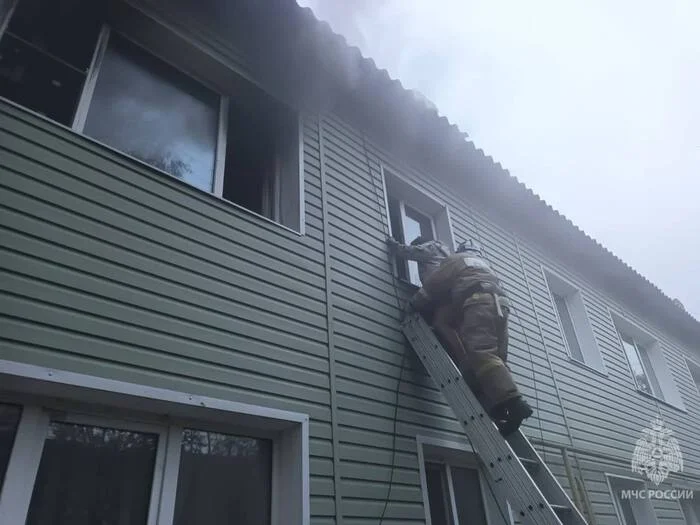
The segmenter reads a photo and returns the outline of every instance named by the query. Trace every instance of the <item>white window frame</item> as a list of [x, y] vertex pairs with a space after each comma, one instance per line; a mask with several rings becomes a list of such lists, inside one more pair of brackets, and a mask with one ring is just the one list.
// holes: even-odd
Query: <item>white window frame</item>
[[[632, 525], [626, 523], [623, 514], [620, 501], [613, 487], [613, 483], [621, 483], [626, 485], [626, 488], [633, 490], [647, 490], [647, 485], [644, 481], [634, 478], [606, 472], [605, 475], [609, 493], [612, 499], [613, 505], [620, 525]], [[658, 520], [654, 509], [650, 499], [634, 499], [629, 501], [637, 502], [637, 505], [632, 505], [632, 510], [638, 525], [658, 525]]]
[[160, 437], [156, 460], [148, 525], [171, 525], [174, 511], [182, 431], [186, 428], [271, 439], [273, 445], [271, 525], [310, 525], [309, 462], [309, 419], [308, 415], [113, 380], [8, 361], [0, 360], [0, 384], [3, 390], [0, 400], [24, 406], [0, 498], [0, 516], [9, 523], [24, 523], [28, 509], [52, 411], [67, 412], [56, 419], [92, 424], [158, 433]]
[[[565, 350], [571, 360], [597, 372], [607, 375], [607, 371], [601, 350], [595, 337], [580, 289], [571, 282], [550, 268], [542, 265], [541, 269], [555, 316], [558, 322]], [[573, 326], [574, 334], [582, 354], [583, 361], [573, 355], [558, 309], [554, 299], [554, 294], [564, 299]]]
[[[394, 236], [389, 205], [389, 196], [399, 202], [402, 225], [406, 217], [405, 207], [408, 206], [430, 219], [433, 238], [442, 241], [453, 253], [456, 248], [452, 225], [448, 206], [437, 198], [414, 184], [398, 173], [398, 171], [387, 167], [382, 162], [380, 166], [386, 218], [390, 236]], [[394, 267], [394, 275], [399, 275], [398, 268], [395, 262]], [[404, 280], [414, 286], [420, 286], [420, 283]], [[405, 243], [411, 243], [410, 239], [405, 239]], [[404, 262], [408, 271], [408, 261]], [[411, 274], [407, 271], [407, 275]]]
[[[298, 144], [298, 190], [299, 207], [298, 230], [281, 223], [280, 218], [281, 185], [279, 179], [279, 169], [276, 170], [274, 188], [268, 183], [264, 185], [262, 198], [264, 211], [273, 202], [275, 209], [269, 210], [271, 217], [257, 213], [223, 197], [228, 120], [229, 97], [220, 94], [230, 86], [219, 87], [205, 76], [183, 68], [181, 58], [172, 59], [161, 49], [154, 48], [139, 41], [139, 37], [114, 27], [113, 23], [104, 23], [101, 29], [70, 129], [91, 141], [137, 163], [165, 174], [174, 179], [170, 174], [114, 147], [84, 134], [84, 129], [88, 112], [110, 37], [114, 33], [140, 47], [143, 51], [159, 59], [200, 84], [218, 96], [219, 100], [218, 123], [214, 168], [212, 176], [212, 187], [210, 191], [201, 190], [247, 213], [301, 236], [305, 236], [305, 209], [303, 145], [303, 125], [301, 113], [297, 112], [296, 140]], [[203, 52], [220, 62], [222, 61], [190, 35], [185, 34], [161, 19], [159, 15], [140, 5], [134, 5], [128, 0], [120, 0], [120, 4], [133, 10], [142, 16], [149, 17], [162, 31], [167, 31], [193, 49]], [[21, 0], [10, 0], [9, 6], [4, 15], [0, 12], [0, 40]], [[57, 125], [61, 124], [0, 96], [0, 99], [34, 114]], [[232, 66], [221, 63], [221, 67], [232, 71]]]
[[700, 514], [693, 508], [692, 503], [700, 500], [700, 484], [687, 481], [688, 480], [674, 480], [671, 482], [673, 490], [686, 491], [690, 490], [694, 492], [693, 499], [680, 498], [678, 503], [680, 508], [681, 514], [685, 521], [685, 525], [700, 525]]
[[[693, 508], [692, 503], [693, 500], [680, 500], [681, 511], [687, 525], [700, 525], [700, 514]], [[695, 491], [699, 493], [700, 491]]]
[[478, 472], [483, 506], [487, 524], [492, 525], [514, 525], [515, 522], [509, 505], [508, 523], [503, 524], [501, 514], [494, 500], [490, 495], [490, 489], [478, 462], [476, 454], [469, 444], [442, 439], [431, 436], [417, 435], [416, 438], [420, 480], [426, 521], [426, 525], [432, 525], [427, 483], [426, 462], [444, 465], [446, 470], [452, 520], [455, 525], [460, 525], [458, 518], [451, 472], [451, 466], [473, 469]]
[[[608, 309], [609, 315], [616, 330], [620, 349], [623, 354], [636, 389], [640, 394], [650, 397], [684, 412], [686, 409], [671, 370], [664, 355], [660, 342], [656, 338], [623, 315]], [[649, 361], [660, 388], [663, 398], [655, 394], [650, 395], [640, 389], [636, 382], [631, 364], [624, 348], [621, 333], [633, 339], [638, 352], [646, 352]], [[653, 384], [649, 376], [645, 360], [639, 355], [640, 361], [653, 392]]]
[[697, 394], [700, 399], [700, 363], [686, 356], [685, 355], [684, 359], [689, 375], [697, 393]]

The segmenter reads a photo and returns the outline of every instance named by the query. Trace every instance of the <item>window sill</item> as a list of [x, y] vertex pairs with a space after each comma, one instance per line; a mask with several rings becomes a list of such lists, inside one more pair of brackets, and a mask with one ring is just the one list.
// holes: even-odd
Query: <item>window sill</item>
[[402, 286], [408, 290], [415, 292], [419, 290], [421, 288], [420, 287], [405, 279], [397, 276], [395, 274], [395, 279], [396, 279], [400, 286]]
[[162, 170], [105, 143], [77, 131], [40, 113], [20, 105], [10, 99], [0, 96], [0, 103], [5, 104], [20, 111], [27, 116], [39, 119], [56, 128], [70, 132], [73, 136], [118, 156], [122, 164], [127, 168], [132, 168], [134, 163], [140, 168], [167, 178], [167, 180], [179, 185], [189, 191], [193, 191], [200, 195], [217, 200], [226, 206], [230, 206], [275, 228], [293, 234], [296, 238], [305, 237], [304, 226], [304, 217], [302, 217], [302, 231], [300, 232], [257, 213], [213, 193], [198, 188]]
[[642, 396], [649, 399], [653, 400], [658, 403], [659, 403], [683, 413], [686, 414], [688, 413], [686, 409], [673, 404], [658, 397], [652, 394], [649, 394], [643, 391], [636, 387], [636, 391]]
[[585, 369], [591, 372], [604, 378], [609, 378], [609, 374], [605, 371], [596, 368], [592, 366], [569, 355], [569, 361], [573, 363], [577, 366]]

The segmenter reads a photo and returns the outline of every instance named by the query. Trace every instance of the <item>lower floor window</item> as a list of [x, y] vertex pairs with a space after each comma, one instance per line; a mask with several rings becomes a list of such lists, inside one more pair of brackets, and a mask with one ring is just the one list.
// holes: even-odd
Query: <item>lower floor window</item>
[[476, 468], [471, 468], [446, 464], [428, 462], [425, 466], [427, 488], [431, 520], [432, 525], [488, 525], [479, 472]]
[[272, 451], [270, 442], [257, 439], [191, 429], [185, 429], [182, 435], [180, 462], [180, 472], [177, 491], [174, 523], [178, 525], [205, 523], [213, 525], [239, 523], [261, 524], [270, 522]]
[[685, 499], [681, 500], [681, 506], [687, 525], [700, 525], [700, 490], [695, 490], [693, 499]]
[[652, 525], [658, 523], [650, 500], [634, 497], [633, 491], [643, 490], [645, 487], [644, 483], [635, 479], [610, 476], [608, 478], [611, 491], [613, 495], [615, 505], [621, 525]]
[[[17, 486], [30, 487], [31, 497], [10, 499], [3, 494], [0, 504], [0, 515], [11, 515], [17, 523], [67, 525], [127, 525], [164, 523], [183, 524], [197, 523], [218, 524], [269, 524], [271, 518], [272, 444], [270, 440], [177, 425], [156, 425], [76, 414], [51, 413], [32, 406], [21, 407], [0, 404], [0, 471], [3, 475], [3, 492]], [[12, 456], [17, 456], [16, 467], [12, 467]]]
[[3, 482], [9, 461], [20, 419], [22, 409], [20, 405], [0, 404], [0, 491], [2, 490]]

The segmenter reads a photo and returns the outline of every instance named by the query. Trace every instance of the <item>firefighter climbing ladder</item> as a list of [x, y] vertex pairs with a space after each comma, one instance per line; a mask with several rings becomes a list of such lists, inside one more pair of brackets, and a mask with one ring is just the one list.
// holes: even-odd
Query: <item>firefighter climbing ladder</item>
[[525, 525], [587, 525], [585, 520], [539, 455], [520, 430], [505, 439], [501, 435], [463, 379], [459, 371], [430, 328], [419, 314], [407, 315], [402, 324], [403, 332], [431, 377], [440, 388], [459, 421], [484, 467], [485, 474], [504, 516], [509, 516], [508, 502], [515, 522]]

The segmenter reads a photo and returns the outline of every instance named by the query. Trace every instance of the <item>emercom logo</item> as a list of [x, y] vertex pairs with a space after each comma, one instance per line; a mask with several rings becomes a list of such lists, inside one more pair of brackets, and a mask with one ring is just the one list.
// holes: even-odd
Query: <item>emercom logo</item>
[[683, 472], [683, 459], [677, 439], [672, 436], [673, 432], [665, 426], [662, 420], [657, 418], [651, 421], [651, 428], [643, 429], [641, 438], [637, 440], [631, 463], [632, 471], [645, 476], [657, 486], [665, 480], [671, 472]]
[[669, 500], [694, 499], [694, 491], [691, 489], [680, 489], [658, 490], [625, 489], [624, 489], [620, 490], [620, 497], [622, 500], [635, 499], [646, 499], [650, 500], [654, 499], [661, 500]]

